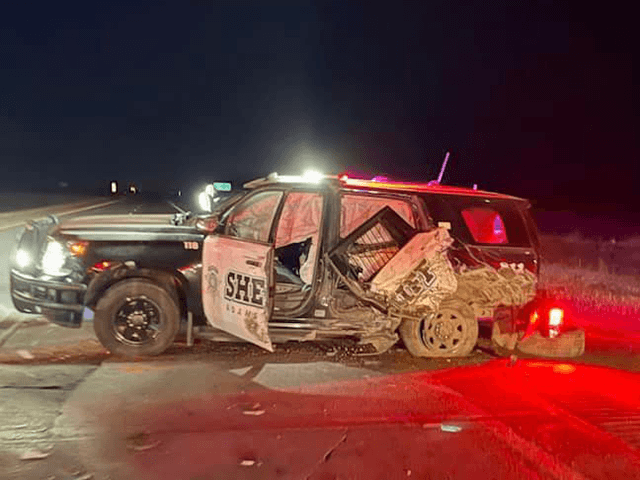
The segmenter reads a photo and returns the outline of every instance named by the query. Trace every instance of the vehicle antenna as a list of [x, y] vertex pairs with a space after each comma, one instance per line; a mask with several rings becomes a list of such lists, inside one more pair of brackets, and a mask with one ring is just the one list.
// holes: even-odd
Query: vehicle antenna
[[440, 184], [445, 170], [447, 165], [448, 160], [451, 152], [447, 151], [438, 177], [437, 180], [437, 184]]

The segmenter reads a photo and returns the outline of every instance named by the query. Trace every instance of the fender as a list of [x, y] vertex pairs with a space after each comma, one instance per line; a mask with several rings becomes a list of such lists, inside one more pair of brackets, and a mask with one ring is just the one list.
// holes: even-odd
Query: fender
[[100, 273], [95, 276], [89, 283], [87, 291], [84, 298], [84, 304], [93, 309], [97, 303], [99, 299], [109, 287], [124, 279], [133, 278], [145, 278], [163, 287], [174, 296], [183, 314], [186, 314], [187, 310], [185, 291], [187, 280], [178, 272], [172, 272], [142, 268], [131, 268], [123, 264]]

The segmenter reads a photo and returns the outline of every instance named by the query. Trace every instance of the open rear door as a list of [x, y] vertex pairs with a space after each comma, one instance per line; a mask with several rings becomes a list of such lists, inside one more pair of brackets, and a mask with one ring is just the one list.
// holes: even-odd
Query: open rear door
[[273, 246], [261, 243], [224, 236], [210, 235], [205, 240], [203, 250], [202, 294], [204, 310], [208, 322], [214, 327], [273, 352], [273, 347], [268, 334], [268, 322], [271, 313], [272, 301], [270, 294], [273, 281]]

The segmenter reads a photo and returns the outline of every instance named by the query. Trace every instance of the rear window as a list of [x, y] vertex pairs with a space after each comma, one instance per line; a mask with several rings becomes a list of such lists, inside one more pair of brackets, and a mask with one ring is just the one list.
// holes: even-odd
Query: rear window
[[461, 210], [461, 213], [465, 223], [476, 243], [495, 244], [509, 244], [504, 223], [499, 212], [492, 208], [488, 207], [472, 207]]
[[422, 195], [426, 205], [428, 213], [436, 225], [442, 225], [450, 227], [452, 236], [465, 243], [483, 245], [497, 245], [523, 247], [531, 247], [532, 243], [527, 226], [525, 217], [528, 213], [525, 206], [519, 201], [500, 199], [489, 199], [473, 197], [449, 195]]

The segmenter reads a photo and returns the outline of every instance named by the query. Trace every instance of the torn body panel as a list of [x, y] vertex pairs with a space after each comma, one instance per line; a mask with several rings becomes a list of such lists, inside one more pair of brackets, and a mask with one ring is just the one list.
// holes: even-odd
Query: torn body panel
[[[360, 302], [350, 303], [344, 291], [335, 290], [331, 306], [331, 316], [338, 318], [343, 318], [357, 331], [362, 343], [372, 344], [378, 352], [386, 350], [398, 341], [396, 330], [405, 317], [418, 318], [437, 311], [441, 301], [451, 295], [457, 289], [456, 278], [453, 268], [446, 255], [446, 251], [453, 241], [445, 229], [436, 229], [429, 232], [420, 232], [415, 235], [394, 255], [382, 266], [369, 285], [361, 286], [359, 282], [342, 275], [337, 267], [335, 269], [340, 279]], [[354, 249], [349, 248], [344, 251], [348, 254]]]
[[329, 257], [340, 272], [348, 278], [357, 280], [361, 282], [367, 282], [377, 274], [381, 268], [387, 264], [400, 249], [404, 247], [415, 234], [415, 229], [391, 208], [387, 206], [382, 209], [376, 214], [356, 228], [330, 252]]
[[417, 234], [380, 270], [371, 283], [371, 290], [385, 295], [390, 308], [411, 316], [420, 316], [437, 311], [442, 300], [448, 297], [456, 291], [457, 283], [453, 268], [446, 255], [446, 251], [453, 241], [445, 228], [438, 228], [429, 232], [422, 232]]
[[518, 332], [518, 312], [526, 305], [533, 301], [536, 297], [537, 277], [529, 270], [512, 265], [502, 264], [498, 269], [485, 265], [476, 268], [463, 270], [458, 273], [458, 290], [455, 295], [473, 309], [476, 318], [489, 317], [492, 321], [491, 339], [494, 344], [504, 349], [513, 350], [524, 332]]
[[400, 317], [389, 315], [377, 308], [369, 306], [357, 301], [343, 290], [336, 290], [329, 305], [329, 314], [334, 319], [327, 321], [327, 328], [342, 330], [360, 338], [360, 343], [372, 345], [377, 353], [381, 353], [389, 349], [398, 341], [399, 337], [395, 332], [401, 321]]
[[456, 274], [458, 286], [455, 296], [474, 308], [475, 316], [480, 316], [489, 309], [493, 312], [496, 307], [503, 306], [522, 306], [533, 300], [536, 293], [537, 278], [534, 274], [523, 268], [512, 267], [505, 263], [496, 269], [488, 265], [484, 265], [473, 269], [463, 269]]
[[[448, 256], [453, 240], [446, 228], [438, 228], [427, 232], [418, 232], [379, 270], [368, 285], [343, 277], [343, 281], [355, 296], [370, 305], [377, 315], [384, 314], [388, 322], [383, 326], [377, 321], [363, 317], [356, 323], [369, 328], [370, 334], [363, 336], [363, 342], [369, 337], [385, 337], [390, 341], [402, 319], [417, 320], [438, 312], [443, 301], [452, 299], [470, 307], [476, 318], [488, 311], [492, 314], [495, 308], [501, 306], [521, 306], [534, 299], [536, 288], [536, 276], [526, 269], [504, 263], [497, 269], [485, 263], [472, 268], [462, 264], [455, 270]], [[333, 314], [338, 317], [344, 316], [353, 319], [352, 309], [334, 309]], [[348, 255], [353, 248], [345, 249]]]

